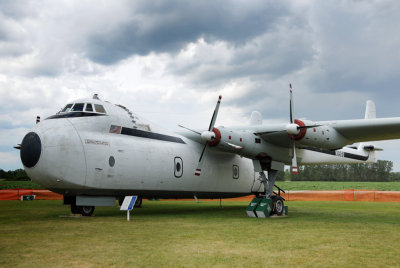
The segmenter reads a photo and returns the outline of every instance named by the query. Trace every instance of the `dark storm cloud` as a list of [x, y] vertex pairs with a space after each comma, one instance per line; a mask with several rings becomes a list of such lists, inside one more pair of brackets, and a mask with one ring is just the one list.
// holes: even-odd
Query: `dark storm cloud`
[[287, 9], [281, 2], [251, 1], [242, 2], [238, 1], [142, 1], [132, 8], [131, 17], [103, 32], [91, 35], [86, 50], [90, 59], [103, 64], [111, 64], [135, 54], [144, 55], [154, 52], [161, 53], [165, 52], [169, 53], [178, 51], [189, 42], [194, 42], [201, 37], [210, 42], [221, 39], [235, 45], [242, 45], [259, 34], [268, 31], [278, 19], [288, 13]]
[[318, 60], [320, 71], [316, 73], [310, 82], [317, 91], [338, 92], [352, 90], [372, 92], [378, 90], [392, 91], [393, 85], [399, 84], [400, 80], [398, 73], [400, 66], [400, 39], [398, 32], [400, 25], [398, 19], [400, 8], [399, 2], [379, 1], [372, 5], [364, 1], [345, 2], [338, 4], [327, 1], [323, 1], [312, 9], [310, 21], [313, 25], [316, 35], [316, 45], [319, 51]]
[[226, 82], [232, 79], [247, 77], [258, 80], [268, 80], [288, 74], [301, 69], [311, 63], [316, 52], [312, 46], [312, 39], [310, 33], [303, 29], [298, 31], [298, 28], [305, 28], [304, 24], [295, 24], [297, 28], [292, 29], [295, 22], [290, 19], [282, 29], [274, 29], [275, 31], [260, 36], [241, 47], [226, 47], [230, 54], [229, 59], [223, 62], [216, 63], [212, 56], [206, 55], [189, 60], [179, 58], [171, 62], [168, 69], [175, 75], [179, 75], [183, 78], [192, 80], [192, 82], [197, 84], [201, 83], [208, 86]]

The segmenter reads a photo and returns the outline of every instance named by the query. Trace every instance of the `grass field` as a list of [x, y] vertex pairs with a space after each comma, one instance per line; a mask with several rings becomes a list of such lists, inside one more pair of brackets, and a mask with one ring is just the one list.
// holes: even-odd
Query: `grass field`
[[[319, 181], [300, 181], [284, 182], [279, 181], [275, 183], [280, 187], [285, 190], [335, 190], [352, 189], [373, 190], [396, 191], [400, 191], [400, 182], [341, 182]], [[14, 189], [18, 188], [31, 189], [44, 189], [39, 185], [30, 181], [0, 181], [0, 189]]]
[[346, 189], [369, 190], [396, 191], [400, 191], [400, 182], [344, 182], [322, 181], [298, 181], [284, 182], [279, 181], [275, 183], [280, 187], [285, 190], [342, 190]]
[[391, 267], [398, 266], [400, 262], [399, 250], [400, 246], [400, 203], [334, 202], [287, 202], [289, 209], [289, 217], [262, 219], [247, 218], [245, 211], [248, 202], [222, 202], [223, 208], [219, 209], [219, 201], [207, 201], [196, 203], [189, 201], [145, 201], [142, 209], [134, 209], [131, 222], [126, 222], [126, 214], [115, 208], [96, 208], [95, 217], [59, 217], [69, 215], [69, 206], [61, 206], [61, 201], [0, 201], [0, 267], [201, 267], [274, 267]]
[[7, 189], [45, 189], [36, 183], [31, 181], [8, 181], [2, 180], [4, 181], [0, 181], [0, 190]]

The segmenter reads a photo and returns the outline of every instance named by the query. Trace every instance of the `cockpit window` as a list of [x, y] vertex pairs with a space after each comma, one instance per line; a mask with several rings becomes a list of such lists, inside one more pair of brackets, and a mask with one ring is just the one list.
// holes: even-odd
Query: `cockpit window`
[[100, 104], [86, 103], [75, 103], [71, 104], [67, 104], [61, 111], [54, 115], [47, 118], [46, 119], [68, 118], [77, 117], [82, 117], [103, 116], [107, 116], [106, 110], [105, 110], [104, 106]]
[[101, 113], [106, 113], [106, 112], [103, 106], [98, 104], [94, 104], [96, 112]]
[[72, 104], [68, 104], [60, 111], [63, 112], [69, 112], [72, 106]]
[[72, 109], [70, 110], [73, 111], [83, 111], [84, 105], [84, 103], [75, 103]]
[[93, 112], [93, 108], [91, 103], [87, 103], [86, 106], [85, 111], [89, 112]]

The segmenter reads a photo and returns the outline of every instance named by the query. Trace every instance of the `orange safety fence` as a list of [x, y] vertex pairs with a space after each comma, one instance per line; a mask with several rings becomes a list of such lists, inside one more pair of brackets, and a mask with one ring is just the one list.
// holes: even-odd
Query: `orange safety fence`
[[59, 194], [52, 192], [48, 190], [43, 190], [23, 189], [11, 189], [7, 190], [0, 190], [0, 200], [21, 200], [21, 196], [26, 195], [35, 195], [35, 199], [46, 200], [62, 200], [63, 196]]
[[[347, 189], [349, 190], [313, 191], [286, 191], [286, 193], [281, 193], [281, 196], [287, 201], [355, 201], [378, 202], [400, 202], [400, 191], [387, 191], [365, 190], [359, 190]], [[225, 199], [223, 200], [232, 201], [251, 201], [254, 197], [254, 195], [249, 195], [241, 197]], [[213, 200], [211, 199], [205, 199], [208, 200]]]
[[[386, 191], [364, 190], [356, 190], [351, 189], [347, 190], [323, 191], [287, 191], [281, 194], [287, 201], [356, 201], [379, 202], [400, 202], [400, 191]], [[0, 190], [0, 200], [21, 200], [21, 195], [35, 195], [35, 199], [46, 200], [62, 200], [63, 196], [59, 194], [46, 190], [18, 189], [10, 189], [8, 190]], [[236, 201], [251, 201], [254, 197], [254, 195], [245, 196], [236, 198], [225, 199], [223, 200]], [[201, 199], [202, 201], [209, 200], [218, 200], [218, 198], [214, 199]]]
[[63, 195], [55, 193], [51, 191], [47, 190], [33, 190], [33, 194], [35, 195], [35, 199], [50, 200], [61, 200], [63, 199]]

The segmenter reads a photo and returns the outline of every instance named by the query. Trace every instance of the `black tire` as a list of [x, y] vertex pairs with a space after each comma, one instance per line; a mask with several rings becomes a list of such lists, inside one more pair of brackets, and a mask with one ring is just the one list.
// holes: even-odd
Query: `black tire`
[[94, 212], [95, 208], [94, 206], [81, 206], [79, 207], [81, 212], [82, 216], [92, 216], [93, 212]]
[[74, 204], [72, 204], [70, 205], [71, 211], [71, 213], [74, 214], [81, 214], [81, 212], [79, 208], [79, 207]]
[[134, 205], [135, 208], [141, 208], [142, 204], [142, 198], [140, 197], [138, 197]]
[[275, 201], [274, 199], [274, 213], [275, 213], [280, 216], [281, 215], [283, 214], [284, 210], [284, 204], [283, 199], [279, 198], [278, 197]]

